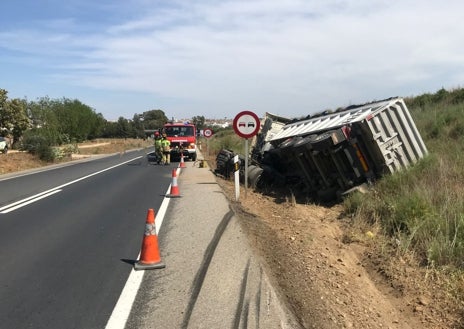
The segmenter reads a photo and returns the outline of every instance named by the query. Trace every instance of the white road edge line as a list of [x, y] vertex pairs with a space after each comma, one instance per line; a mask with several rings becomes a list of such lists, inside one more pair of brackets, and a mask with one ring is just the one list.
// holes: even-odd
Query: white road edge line
[[[70, 185], [93, 176], [101, 173], [115, 168], [137, 159], [141, 158], [143, 156], [139, 156], [121, 163], [96, 172], [80, 178], [64, 184], [45, 191], [24, 199], [15, 202], [7, 205], [0, 208], [0, 213], [4, 214], [14, 210], [41, 199], [51, 195], [57, 192], [61, 191], [62, 188]], [[28, 201], [34, 199], [34, 201], [30, 202]]]
[[[124, 287], [118, 300], [106, 325], [105, 329], [124, 329], [125, 327], [138, 291], [140, 287], [145, 271], [136, 271], [132, 269]], [[166, 211], [170, 201], [170, 198], [165, 197], [157, 213], [155, 213], [155, 223], [157, 236], [163, 221]], [[167, 194], [170, 192], [171, 186], [170, 184], [166, 193]], [[140, 256], [140, 252], [137, 258], [138, 260]]]

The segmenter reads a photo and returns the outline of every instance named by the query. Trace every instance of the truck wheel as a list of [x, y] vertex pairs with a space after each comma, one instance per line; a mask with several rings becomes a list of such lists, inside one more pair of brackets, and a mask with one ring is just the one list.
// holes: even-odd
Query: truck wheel
[[8, 150], [8, 148], [6, 145], [2, 152], [5, 154], [7, 154]]
[[192, 161], [196, 161], [197, 158], [197, 154], [195, 153], [193, 153], [191, 157]]
[[257, 166], [251, 165], [248, 168], [248, 181], [253, 189], [257, 189], [256, 188], [259, 184], [259, 180], [263, 171], [263, 169]]

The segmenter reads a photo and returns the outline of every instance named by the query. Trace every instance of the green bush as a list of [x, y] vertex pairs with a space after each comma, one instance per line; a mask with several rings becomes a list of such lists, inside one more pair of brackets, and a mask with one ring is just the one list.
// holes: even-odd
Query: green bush
[[464, 103], [456, 101], [464, 99], [464, 90], [448, 91], [441, 90], [434, 94], [427, 94], [407, 100], [410, 111], [429, 151], [429, 155], [410, 168], [383, 178], [376, 183], [372, 193], [361, 195], [350, 195], [344, 202], [345, 211], [353, 216], [355, 221], [367, 223], [379, 222], [383, 233], [395, 241], [399, 251], [411, 253], [418, 257], [422, 264], [432, 266], [464, 268], [464, 193], [464, 159], [462, 155], [464, 150]]
[[56, 154], [51, 146], [44, 144], [40, 144], [37, 151], [37, 154], [41, 160], [49, 162], [53, 162], [55, 159]]
[[47, 137], [39, 134], [35, 134], [32, 130], [23, 135], [23, 137], [21, 141], [20, 148], [22, 150], [38, 156], [41, 160], [49, 162], [53, 162], [61, 156], [60, 152], [56, 151], [51, 145], [53, 144], [47, 138]]

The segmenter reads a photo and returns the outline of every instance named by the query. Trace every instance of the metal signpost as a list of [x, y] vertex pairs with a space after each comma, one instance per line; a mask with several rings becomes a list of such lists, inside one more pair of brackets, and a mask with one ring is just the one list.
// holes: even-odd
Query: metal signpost
[[[250, 111], [242, 111], [236, 115], [233, 121], [233, 128], [237, 135], [245, 139], [245, 199], [247, 194], [248, 178], [248, 159], [249, 155], [248, 146], [248, 139], [256, 135], [260, 128], [260, 121], [257, 115]], [[236, 186], [240, 182], [235, 182]]]

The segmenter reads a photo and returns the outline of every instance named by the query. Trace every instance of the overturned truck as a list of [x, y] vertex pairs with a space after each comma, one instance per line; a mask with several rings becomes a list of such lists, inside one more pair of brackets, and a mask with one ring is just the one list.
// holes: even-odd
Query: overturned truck
[[251, 158], [248, 177], [250, 185], [255, 188], [286, 187], [296, 194], [301, 192], [308, 197], [325, 201], [333, 200], [361, 185], [372, 182], [386, 173], [394, 173], [416, 162], [427, 154], [427, 149], [402, 98], [392, 98], [385, 100], [352, 107], [333, 113], [286, 123], [281, 118], [266, 114], [262, 130], [256, 139]]

